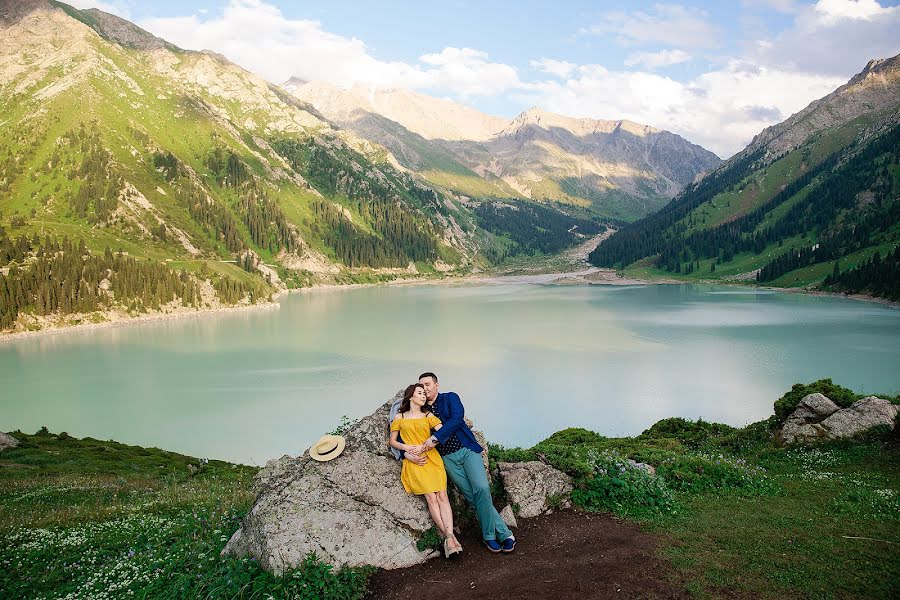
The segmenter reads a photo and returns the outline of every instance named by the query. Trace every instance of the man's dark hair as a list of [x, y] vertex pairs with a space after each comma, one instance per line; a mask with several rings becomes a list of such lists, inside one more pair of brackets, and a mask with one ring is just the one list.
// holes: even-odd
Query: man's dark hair
[[418, 379], [420, 380], [425, 377], [431, 377], [436, 384], [438, 381], [438, 377], [432, 372], [425, 372], [420, 375]]

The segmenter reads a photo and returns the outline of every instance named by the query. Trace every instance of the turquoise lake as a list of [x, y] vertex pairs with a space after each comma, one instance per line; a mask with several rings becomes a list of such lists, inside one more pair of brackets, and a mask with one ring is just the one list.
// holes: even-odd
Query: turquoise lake
[[868, 302], [733, 287], [684, 285], [610, 286], [551, 285], [537, 280], [499, 280], [494, 282], [317, 290], [287, 295], [277, 309], [226, 313], [0, 342], [0, 430], [33, 432], [43, 425], [54, 431], [167, 449], [197, 456], [260, 464], [271, 458], [300, 452], [339, 424], [342, 414], [354, 419], [371, 412], [424, 370], [438, 373], [442, 391], [458, 391], [469, 415], [492, 442], [529, 446], [562, 428], [579, 425], [609, 436], [634, 435], [666, 416], [700, 417], [739, 426], [770, 416], [773, 402], [794, 383], [825, 378], [866, 393], [897, 393], [900, 388], [900, 309]]

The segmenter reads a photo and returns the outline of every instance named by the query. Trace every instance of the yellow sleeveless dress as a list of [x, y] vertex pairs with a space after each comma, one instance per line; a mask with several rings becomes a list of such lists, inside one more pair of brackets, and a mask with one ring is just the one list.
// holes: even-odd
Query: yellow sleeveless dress
[[[401, 481], [407, 493], [420, 494], [435, 492], [447, 489], [447, 476], [441, 456], [436, 449], [432, 448], [426, 452], [427, 462], [421, 466], [407, 460], [402, 460]], [[400, 414], [391, 424], [391, 431], [399, 431], [403, 442], [410, 445], [420, 445], [431, 436], [431, 429], [442, 422], [435, 416], [429, 413], [426, 417], [414, 419], [404, 418]]]

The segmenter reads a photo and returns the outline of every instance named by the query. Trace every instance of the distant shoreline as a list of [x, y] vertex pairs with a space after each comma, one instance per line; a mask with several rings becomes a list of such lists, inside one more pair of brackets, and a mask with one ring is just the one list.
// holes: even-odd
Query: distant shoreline
[[422, 278], [398, 279], [386, 282], [339, 284], [314, 284], [310, 287], [282, 290], [273, 295], [273, 301], [248, 305], [226, 306], [188, 310], [183, 309], [172, 312], [158, 312], [127, 317], [118, 312], [114, 320], [82, 323], [71, 325], [56, 325], [33, 331], [0, 332], [0, 344], [25, 339], [64, 333], [104, 329], [144, 323], [168, 321], [241, 311], [271, 310], [279, 308], [281, 299], [292, 293], [309, 293], [388, 286], [421, 285], [443, 285], [481, 283], [513, 283], [517, 281], [561, 285], [621, 286], [630, 285], [715, 285], [740, 289], [751, 289], [816, 296], [843, 298], [874, 303], [900, 309], [900, 302], [862, 294], [845, 294], [826, 291], [739, 284], [714, 280], [686, 281], [666, 278], [650, 279], [617, 276], [614, 270], [587, 267], [580, 271], [559, 273], [499, 274], [482, 273], [438, 278]]

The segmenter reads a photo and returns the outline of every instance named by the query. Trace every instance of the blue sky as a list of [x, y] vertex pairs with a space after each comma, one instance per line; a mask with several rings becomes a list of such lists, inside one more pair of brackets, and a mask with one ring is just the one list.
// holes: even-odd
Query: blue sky
[[387, 2], [236, 0], [141, 3], [133, 0], [81, 1], [76, 6], [94, 6], [121, 15], [185, 49], [212, 49], [276, 84], [292, 75], [342, 86], [403, 87], [465, 103], [486, 112], [511, 118], [531, 105], [573, 116], [606, 119], [626, 118], [675, 132], [726, 157], [741, 149], [760, 129], [780, 121], [845, 82], [872, 58], [900, 54], [900, 11], [895, 0], [741, 0], [733, 2], [546, 2], [542, 3], [461, 1], [444, 3], [403, 1]]

